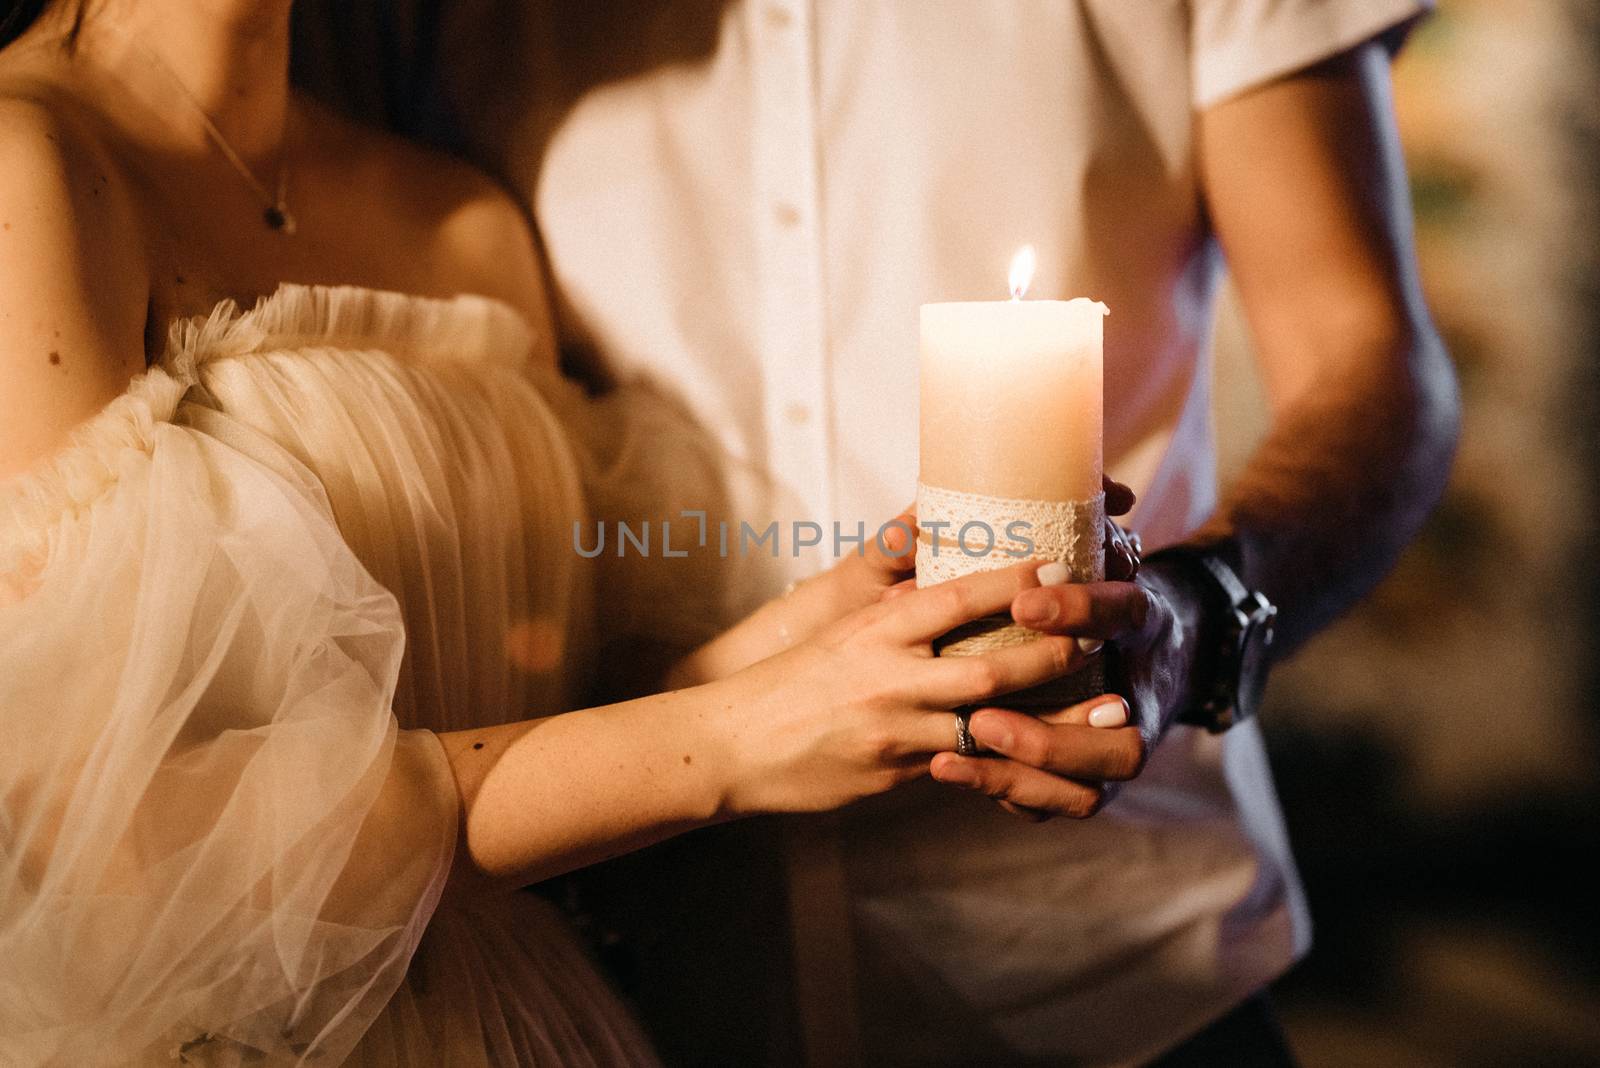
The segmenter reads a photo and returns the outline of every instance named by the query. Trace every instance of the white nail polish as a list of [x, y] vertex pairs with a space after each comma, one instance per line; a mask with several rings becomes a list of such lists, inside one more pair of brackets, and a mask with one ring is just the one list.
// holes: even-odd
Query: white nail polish
[[1127, 721], [1126, 709], [1121, 700], [1100, 705], [1091, 710], [1088, 717], [1089, 726], [1100, 728], [1111, 728], [1124, 726]]
[[1083, 637], [1076, 638], [1080, 651], [1085, 655], [1092, 655], [1100, 651], [1104, 644], [1103, 640], [1095, 638]]
[[1051, 586], [1065, 584], [1070, 577], [1070, 573], [1066, 565], [1058, 561], [1052, 561], [1040, 567], [1036, 573], [1037, 579], [1041, 586]]

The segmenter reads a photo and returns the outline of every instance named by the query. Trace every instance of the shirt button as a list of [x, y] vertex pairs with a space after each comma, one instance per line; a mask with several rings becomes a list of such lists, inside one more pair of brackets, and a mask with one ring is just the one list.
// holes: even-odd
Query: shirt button
[[785, 228], [792, 228], [800, 223], [800, 213], [796, 206], [784, 200], [776, 204], [773, 209], [774, 215], [778, 223]]
[[786, 406], [784, 413], [787, 419], [796, 426], [802, 426], [808, 423], [811, 417], [811, 412], [808, 406], [800, 403], [792, 403]]
[[786, 29], [793, 23], [793, 16], [789, 9], [778, 3], [769, 3], [766, 8], [765, 13], [766, 20], [772, 28], [780, 30]]

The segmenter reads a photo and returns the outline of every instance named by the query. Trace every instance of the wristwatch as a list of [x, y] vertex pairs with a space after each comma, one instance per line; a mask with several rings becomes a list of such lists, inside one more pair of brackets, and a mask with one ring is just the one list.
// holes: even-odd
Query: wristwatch
[[1168, 562], [1179, 567], [1201, 597], [1202, 620], [1191, 688], [1192, 702], [1177, 718], [1177, 722], [1202, 727], [1216, 734], [1257, 713], [1267, 676], [1277, 609], [1261, 592], [1249, 590], [1220, 552], [1194, 547], [1178, 546], [1158, 551], [1145, 560], [1146, 566]]

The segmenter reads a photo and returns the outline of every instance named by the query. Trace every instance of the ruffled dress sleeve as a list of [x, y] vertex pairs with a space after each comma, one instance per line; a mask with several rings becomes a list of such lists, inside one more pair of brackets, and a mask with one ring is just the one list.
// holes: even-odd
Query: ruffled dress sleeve
[[459, 811], [451, 772], [436, 735], [399, 729], [391, 704], [404, 640], [399, 608], [342, 541], [319, 482], [272, 441], [214, 409], [184, 400], [195, 379], [180, 368], [153, 368], [78, 432], [69, 446], [45, 465], [0, 487], [0, 839], [0, 1062], [8, 1064], [339, 1064], [398, 987], [451, 866]]
[[594, 559], [596, 616], [602, 647], [613, 647], [603, 658], [616, 671], [618, 644], [637, 649], [646, 643], [660, 652], [646, 659], [663, 662], [690, 650], [740, 619], [783, 588], [786, 572], [775, 540], [768, 539], [772, 553], [742, 551], [740, 524], [746, 522], [761, 530], [765, 503], [774, 493], [770, 478], [755, 465], [735, 457], [678, 399], [649, 379], [631, 378], [595, 395], [548, 367], [528, 371], [560, 422], [574, 451], [589, 517], [573, 531], [571, 550]]

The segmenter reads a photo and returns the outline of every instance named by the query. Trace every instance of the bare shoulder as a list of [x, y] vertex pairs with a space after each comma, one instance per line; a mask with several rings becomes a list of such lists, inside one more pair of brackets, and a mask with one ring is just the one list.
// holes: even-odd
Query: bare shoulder
[[110, 153], [70, 97], [45, 84], [0, 76], [0, 233], [0, 373], [7, 385], [0, 397], [0, 476], [25, 466], [56, 445], [72, 427], [114, 397], [144, 365], [144, 323], [149, 283], [141, 232], [132, 197]]
[[321, 120], [340, 132], [341, 142], [357, 150], [344, 158], [372, 177], [369, 189], [383, 189], [395, 213], [424, 226], [426, 245], [432, 250], [437, 288], [488, 295], [512, 304], [538, 325], [549, 317], [531, 222], [520, 203], [497, 181], [475, 166], [450, 155], [324, 112]]
[[[142, 315], [147, 280], [138, 202], [117, 152], [102, 135], [94, 114], [67, 91], [37, 80], [23, 81], [0, 76], [0, 186], [0, 232], [6, 236], [0, 252], [9, 266], [33, 268], [25, 279], [11, 272], [0, 277], [0, 292], [19, 297], [18, 286], [43, 283], [62, 290], [91, 279], [109, 303], [96, 307], [99, 315], [115, 313], [117, 298], [131, 299]], [[35, 288], [31, 298], [37, 302], [47, 294]]]
[[417, 191], [430, 200], [437, 215], [443, 261], [461, 275], [464, 287], [508, 301], [530, 315], [544, 315], [545, 305], [532, 225], [523, 207], [508, 191], [484, 172], [441, 153], [412, 147], [420, 165], [417, 172], [427, 178]]
[[12, 195], [30, 189], [35, 195], [62, 194], [74, 191], [102, 155], [68, 94], [39, 79], [0, 76], [0, 150], [4, 151], [8, 166], [0, 171], [0, 179]]

